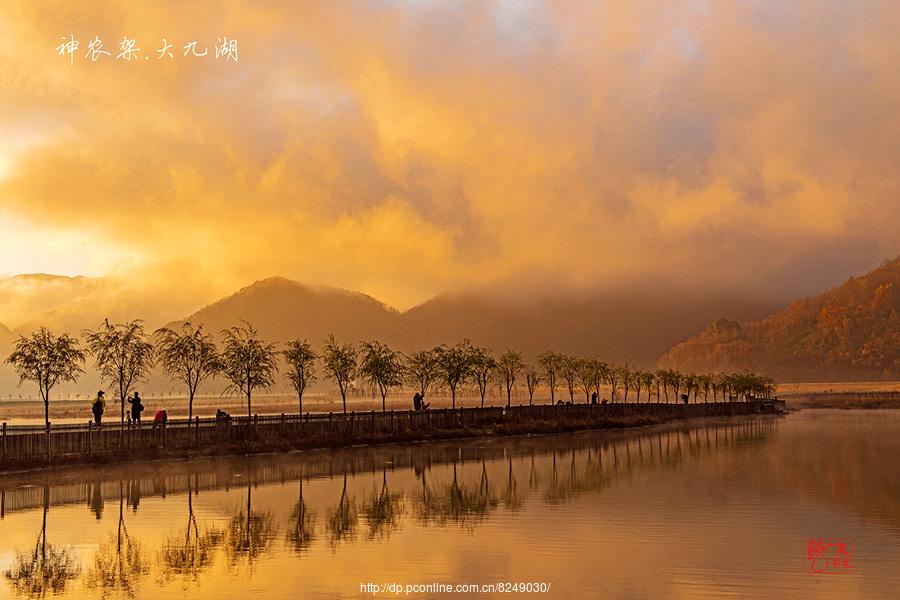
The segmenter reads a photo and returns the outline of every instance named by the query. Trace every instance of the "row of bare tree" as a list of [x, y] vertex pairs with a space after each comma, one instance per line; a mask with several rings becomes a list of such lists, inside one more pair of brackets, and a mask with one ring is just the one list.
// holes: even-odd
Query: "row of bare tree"
[[602, 385], [608, 385], [613, 402], [622, 394], [622, 401], [628, 402], [630, 391], [639, 402], [643, 391], [649, 403], [655, 394], [657, 402], [688, 398], [719, 399], [744, 399], [754, 396], [770, 397], [776, 388], [773, 379], [755, 374], [685, 374], [666, 369], [653, 372], [554, 352], [541, 353], [534, 365], [526, 364], [519, 352], [507, 351], [496, 357], [487, 349], [472, 345], [469, 340], [403, 354], [376, 340], [359, 344], [340, 343], [330, 335], [319, 355], [306, 340], [293, 340], [280, 350], [262, 339], [249, 323], [223, 330], [221, 352], [211, 334], [186, 322], [179, 331], [164, 327], [148, 335], [140, 320], [125, 324], [111, 324], [106, 320], [98, 329], [83, 331], [82, 340], [67, 334], [57, 335], [43, 327], [28, 337], [20, 337], [6, 362], [14, 367], [21, 382], [37, 382], [45, 410], [45, 421], [49, 424], [49, 392], [62, 381], [77, 382], [88, 354], [92, 356], [102, 381], [117, 390], [121, 422], [125, 422], [125, 401], [136, 383], [146, 378], [157, 363], [173, 381], [186, 385], [189, 418], [193, 418], [193, 402], [200, 384], [218, 375], [246, 399], [248, 416], [252, 415], [252, 392], [273, 386], [282, 361], [284, 374], [298, 396], [298, 410], [302, 413], [304, 392], [318, 376], [317, 366], [338, 386], [345, 413], [347, 393], [360, 381], [379, 391], [384, 411], [389, 391], [407, 383], [424, 396], [434, 388], [448, 389], [454, 409], [458, 391], [468, 386], [477, 389], [483, 407], [490, 384], [497, 381], [505, 390], [508, 407], [517, 381], [524, 381], [532, 405], [537, 388], [542, 385], [549, 387], [551, 403], [555, 403], [557, 390], [563, 383], [572, 403], [577, 390], [585, 393], [585, 402], [599, 399]]

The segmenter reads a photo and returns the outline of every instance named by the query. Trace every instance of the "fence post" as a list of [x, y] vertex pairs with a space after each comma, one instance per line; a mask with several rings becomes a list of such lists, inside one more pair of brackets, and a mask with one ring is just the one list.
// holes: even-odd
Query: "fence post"
[[258, 437], [258, 414], [254, 414], [253, 423], [253, 431], [254, 437]]
[[46, 425], [46, 448], [47, 460], [49, 464], [51, 460], [51, 423], [48, 421]]
[[4, 421], [2, 424], [2, 458], [4, 464], [6, 462], [7, 454], [7, 423]]
[[200, 420], [199, 416], [195, 416], [195, 445], [199, 445], [199, 438]]
[[285, 437], [285, 413], [281, 413], [281, 433], [282, 437]]
[[92, 455], [92, 435], [93, 423], [89, 419], [88, 424], [88, 456]]
[[167, 424], [166, 421], [162, 421], [161, 426], [162, 448], [165, 449], [167, 440], [166, 439]]

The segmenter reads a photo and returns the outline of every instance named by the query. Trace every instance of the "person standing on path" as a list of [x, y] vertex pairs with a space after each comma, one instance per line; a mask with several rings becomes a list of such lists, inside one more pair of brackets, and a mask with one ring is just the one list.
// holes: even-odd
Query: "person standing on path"
[[106, 402], [104, 397], [104, 393], [101, 389], [91, 404], [91, 408], [95, 423], [99, 426], [102, 422], [102, 416], [105, 410]]

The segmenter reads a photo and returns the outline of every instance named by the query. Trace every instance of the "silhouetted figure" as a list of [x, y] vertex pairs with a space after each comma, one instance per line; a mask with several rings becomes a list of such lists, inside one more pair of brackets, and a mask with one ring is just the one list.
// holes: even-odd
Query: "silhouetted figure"
[[133, 392], [133, 396], [128, 399], [128, 402], [131, 406], [131, 420], [139, 424], [141, 423], [141, 414], [145, 408], [137, 391]]
[[603, 399], [601, 402], [601, 405], [605, 405], [608, 404], [608, 400], [607, 399]]
[[686, 405], [688, 404], [689, 396], [688, 394], [681, 394], [681, 397], [680, 395], [683, 404]]
[[93, 401], [91, 405], [94, 421], [98, 425], [100, 425], [102, 421], [102, 416], [105, 410], [106, 402], [104, 396], [104, 392], [101, 390], [97, 392], [97, 397]]
[[426, 410], [430, 407], [430, 403], [425, 402], [425, 400], [424, 393], [421, 397], [421, 406], [422, 410]]
[[165, 409], [161, 409], [155, 414], [153, 423], [155, 427], [166, 423], [168, 419], [167, 412]]
[[217, 421], [223, 421], [228, 422], [231, 418], [230, 414], [220, 409], [217, 409], [216, 413], [216, 417]]
[[418, 392], [416, 392], [413, 397], [413, 405], [414, 411], [420, 411], [422, 408], [422, 395]]
[[597, 405], [598, 403], [598, 394], [595, 390], [591, 395], [591, 402], [589, 402], [593, 405]]

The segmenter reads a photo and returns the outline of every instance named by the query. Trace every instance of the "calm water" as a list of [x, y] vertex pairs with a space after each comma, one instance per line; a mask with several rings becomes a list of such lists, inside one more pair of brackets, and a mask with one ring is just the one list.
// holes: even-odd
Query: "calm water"
[[[46, 475], [1, 479], [3, 516], [0, 525], [0, 597], [132, 598], [309, 598], [374, 597], [360, 592], [360, 584], [494, 583], [524, 581], [549, 583], [551, 592], [528, 596], [554, 598], [703, 598], [707, 597], [826, 598], [888, 598], [900, 590], [900, 477], [895, 461], [900, 454], [900, 411], [805, 411], [785, 417], [713, 422], [636, 431], [429, 444], [287, 455], [69, 470]], [[808, 539], [846, 540], [855, 552], [855, 573], [820, 575], [803, 572]], [[497, 597], [473, 592], [439, 597]]]

